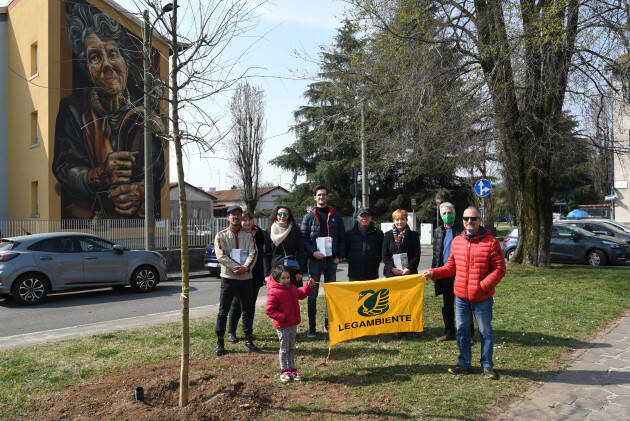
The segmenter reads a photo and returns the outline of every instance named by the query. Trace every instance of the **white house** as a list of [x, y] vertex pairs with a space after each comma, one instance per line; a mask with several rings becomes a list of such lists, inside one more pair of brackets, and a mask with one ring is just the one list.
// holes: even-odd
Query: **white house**
[[[208, 192], [210, 194], [216, 197], [215, 210], [216, 216], [225, 216], [225, 212], [228, 207], [233, 205], [237, 205], [245, 208], [245, 204], [242, 199], [242, 189], [232, 189], [230, 190], [220, 190]], [[262, 187], [258, 189], [258, 195], [259, 199], [256, 208], [256, 212], [264, 211], [273, 209], [280, 199], [288, 194], [287, 190], [280, 186], [270, 186], [268, 187]]]
[[[214, 217], [214, 203], [217, 200], [215, 196], [185, 182], [187, 205], [187, 215], [188, 219], [206, 218], [210, 218]], [[170, 183], [170, 215], [172, 219], [179, 218], [179, 188], [178, 183]]]

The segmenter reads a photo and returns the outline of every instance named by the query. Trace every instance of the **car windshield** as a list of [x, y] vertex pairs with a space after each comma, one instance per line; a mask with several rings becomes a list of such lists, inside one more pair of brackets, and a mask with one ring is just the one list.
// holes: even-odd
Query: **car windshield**
[[570, 225], [564, 225], [564, 224], [560, 226], [562, 226], [567, 228], [573, 231], [586, 236], [595, 236], [595, 234], [582, 228]]
[[5, 239], [1, 239], [0, 242], [0, 251], [4, 251], [11, 250], [17, 243], [14, 242], [10, 240]]
[[601, 224], [605, 225], [606, 228], [618, 233], [627, 233], [622, 228], [617, 225], [611, 223], [606, 221], [602, 221]]

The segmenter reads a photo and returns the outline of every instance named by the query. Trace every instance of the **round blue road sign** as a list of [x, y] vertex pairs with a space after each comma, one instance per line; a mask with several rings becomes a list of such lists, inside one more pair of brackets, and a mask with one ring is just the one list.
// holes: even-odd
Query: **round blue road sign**
[[479, 197], [484, 197], [488, 196], [492, 188], [491, 183], [486, 179], [479, 179], [475, 184], [474, 188], [476, 193]]

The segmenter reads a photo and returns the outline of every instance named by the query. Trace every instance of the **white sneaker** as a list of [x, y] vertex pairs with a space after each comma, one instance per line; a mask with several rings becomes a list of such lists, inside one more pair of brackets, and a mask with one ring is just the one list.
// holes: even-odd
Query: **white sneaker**
[[303, 378], [296, 369], [292, 369], [291, 372], [290, 372], [293, 379], [293, 380], [298, 381], [302, 381], [303, 379]]
[[281, 373], [280, 378], [281, 382], [285, 383], [290, 382], [294, 379], [290, 370], [285, 370]]

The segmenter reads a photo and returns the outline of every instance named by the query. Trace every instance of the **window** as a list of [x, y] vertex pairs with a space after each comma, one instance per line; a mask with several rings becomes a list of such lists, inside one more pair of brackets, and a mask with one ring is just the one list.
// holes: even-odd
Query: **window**
[[98, 252], [113, 251], [113, 244], [100, 239], [94, 238], [83, 237], [79, 239], [80, 248], [84, 252]]
[[35, 146], [39, 144], [39, 137], [40, 137], [38, 121], [38, 113], [39, 112], [35, 111], [31, 113], [31, 135], [30, 144], [31, 146]]
[[38, 46], [36, 41], [35, 43], [31, 44], [31, 48], [30, 69], [30, 73], [31, 77], [39, 75], [38, 74]]
[[63, 237], [59, 238], [53, 238], [40, 241], [28, 247], [29, 250], [34, 251], [46, 252], [61, 253], [68, 253], [77, 252], [76, 248], [75, 243], [73, 239], [68, 237]]
[[13, 241], [9, 240], [3, 240], [5, 241], [0, 241], [0, 251], [4, 251], [11, 250], [11, 249], [19, 244]]
[[38, 181], [33, 181], [31, 184], [31, 217], [39, 217], [38, 201]]

